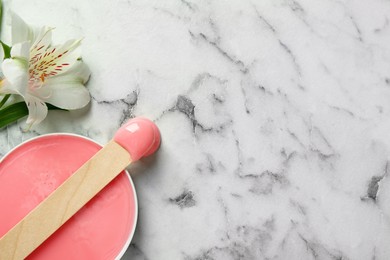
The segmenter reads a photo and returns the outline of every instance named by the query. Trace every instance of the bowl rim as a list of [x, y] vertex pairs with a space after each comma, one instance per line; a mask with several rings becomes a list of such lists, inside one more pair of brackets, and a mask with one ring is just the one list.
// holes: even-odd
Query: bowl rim
[[[125, 168], [124, 170], [125, 172], [128, 180], [133, 191], [134, 199], [135, 210], [134, 211], [134, 223], [129, 233], [129, 235], [126, 241], [121, 250], [115, 258], [117, 260], [118, 260], [124, 255], [128, 248], [134, 236], [138, 220], [138, 199], [135, 187], [129, 172]], [[4, 159], [15, 150], [27, 143], [44, 137], [51, 136], [69, 136], [81, 138], [96, 144], [101, 147], [103, 147], [104, 146], [100, 143], [88, 137], [82, 135], [71, 133], [60, 132], [58, 133], [52, 133], [44, 134], [30, 138], [21, 142], [21, 143], [17, 145], [3, 155], [0, 159], [0, 165]]]

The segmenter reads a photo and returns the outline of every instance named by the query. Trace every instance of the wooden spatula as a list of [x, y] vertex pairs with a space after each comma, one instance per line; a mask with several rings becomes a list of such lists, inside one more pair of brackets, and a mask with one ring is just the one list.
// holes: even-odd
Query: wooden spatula
[[2, 237], [0, 239], [0, 260], [18, 260], [26, 257], [68, 220], [101, 190], [131, 163], [151, 154], [157, 150], [160, 144], [160, 134], [155, 124], [147, 119], [141, 118], [136, 118], [129, 121], [116, 132], [114, 138], [73, 174], [34, 209]]

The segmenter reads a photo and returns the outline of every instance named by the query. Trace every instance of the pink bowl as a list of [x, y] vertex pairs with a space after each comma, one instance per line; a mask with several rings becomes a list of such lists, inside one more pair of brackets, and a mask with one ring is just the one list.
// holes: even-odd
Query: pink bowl
[[[27, 141], [13, 149], [0, 162], [0, 238], [54, 190], [76, 170], [102, 147], [95, 142], [82, 136], [67, 134], [51, 134], [41, 136]], [[111, 259], [120, 258], [126, 250], [134, 234], [138, 212], [136, 193], [131, 179], [128, 172], [124, 171], [108, 185], [38, 248], [26, 258], [43, 260], [48, 259], [64, 260], [91, 259]], [[42, 226], [46, 221], [42, 219]]]

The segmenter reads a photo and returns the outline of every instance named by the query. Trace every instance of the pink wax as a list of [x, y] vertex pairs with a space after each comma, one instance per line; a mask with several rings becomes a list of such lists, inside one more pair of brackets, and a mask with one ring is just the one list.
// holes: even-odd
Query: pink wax
[[[88, 139], [79, 136], [63, 134], [42, 136], [22, 144], [6, 155], [0, 163], [0, 238], [53, 191], [76, 170], [102, 147]], [[91, 259], [114, 259], [122, 255], [128, 245], [135, 229], [137, 214], [137, 205], [134, 187], [128, 174], [124, 171], [50, 237], [27, 258], [43, 260], [48, 259], [64, 260]], [[43, 218], [41, 225], [46, 225]]]

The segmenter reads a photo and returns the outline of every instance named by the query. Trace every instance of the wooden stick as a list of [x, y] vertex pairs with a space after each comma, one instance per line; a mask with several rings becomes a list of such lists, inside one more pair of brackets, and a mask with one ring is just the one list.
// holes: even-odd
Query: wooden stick
[[71, 217], [131, 163], [129, 152], [120, 145], [112, 140], [64, 182], [50, 195], [40, 204], [0, 239], [0, 260], [17, 260], [25, 258]]

